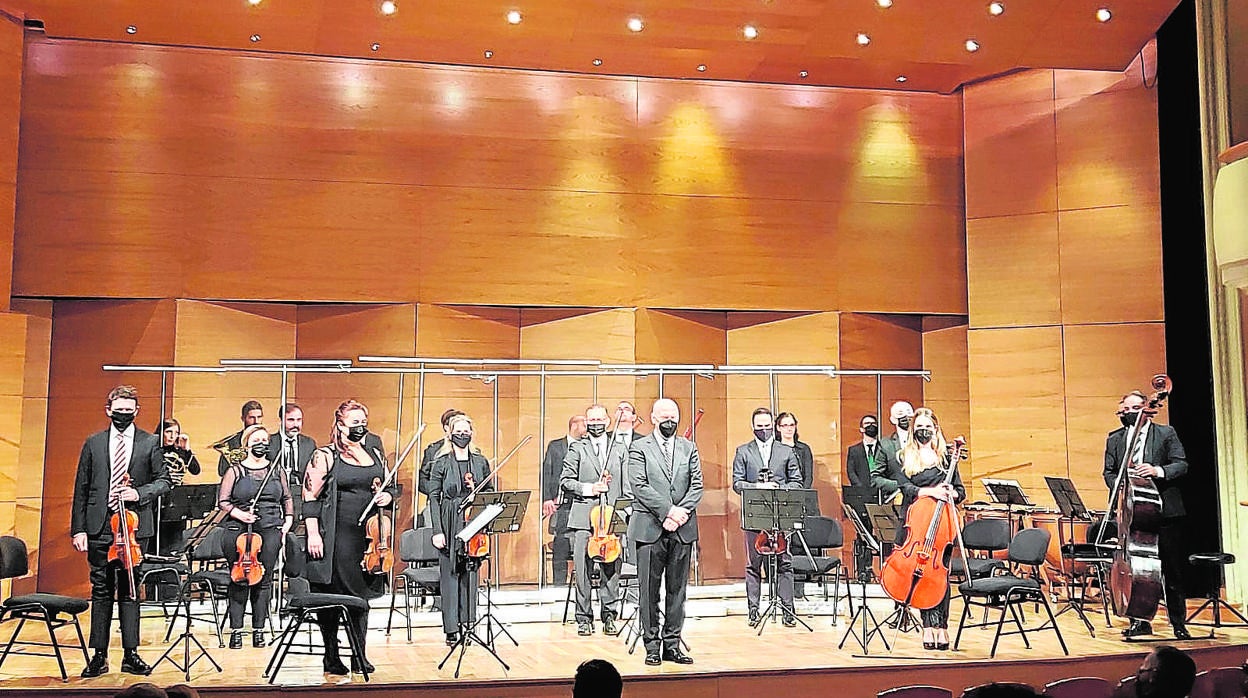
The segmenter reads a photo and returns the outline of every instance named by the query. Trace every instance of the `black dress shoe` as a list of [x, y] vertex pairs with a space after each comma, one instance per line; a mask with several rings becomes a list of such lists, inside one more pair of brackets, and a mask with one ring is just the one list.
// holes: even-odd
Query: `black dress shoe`
[[591, 636], [593, 633], [593, 628], [591, 624], [585, 623], [579, 623], [578, 626], [578, 636]]
[[756, 608], [750, 608], [748, 618], [748, 623], [750, 627], [755, 627], [760, 623], [761, 619], [759, 612]]
[[323, 659], [323, 665], [324, 673], [339, 676], [345, 676], [350, 673], [346, 665], [341, 660], [339, 656], [325, 656]]
[[1125, 638], [1132, 638], [1147, 635], [1151, 635], [1153, 631], [1150, 623], [1138, 620], [1132, 620], [1128, 628], [1122, 632]]
[[96, 651], [87, 665], [80, 674], [82, 678], [94, 678], [109, 672], [108, 657], [105, 652]]
[[243, 630], [235, 630], [231, 632], [228, 646], [231, 649], [241, 649], [243, 645]]
[[949, 650], [950, 645], [947, 641], [942, 643], [936, 643], [935, 648], [940, 651], [945, 651]]
[[927, 650], [932, 650], [936, 649], [936, 643], [924, 641], [923, 644], [923, 648]]
[[657, 651], [647, 651], [645, 658], [645, 664], [649, 666], [659, 666], [661, 663], [661, 654]]
[[1184, 625], [1174, 626], [1173, 631], [1174, 637], [1179, 640], [1189, 640], [1193, 638]]
[[663, 661], [669, 661], [677, 664], [686, 665], [690, 665], [694, 663], [694, 660], [690, 657], [686, 655], [678, 648], [674, 648], [665, 652], [662, 657]]
[[786, 610], [785, 614], [784, 612], [782, 623], [784, 627], [790, 627], [788, 628], [796, 627], [797, 624], [795, 616], [791, 610]]
[[614, 618], [608, 617], [603, 619], [603, 630], [604, 634], [611, 635], [613, 636], [619, 634], [615, 624]]
[[266, 646], [266, 640], [264, 635], [264, 631], [258, 630], [253, 630], [252, 639], [252, 645], [256, 648], [262, 648]]
[[370, 674], [375, 673], [375, 667], [365, 658], [357, 658], [353, 657], [351, 661], [351, 668], [354, 673], [366, 673]]
[[446, 644], [449, 646], [453, 646], [459, 642], [459, 636], [457, 632], [446, 633]]
[[152, 669], [138, 654], [135, 650], [128, 650], [123, 657], [121, 668], [122, 672], [143, 676], [147, 676], [151, 673]]

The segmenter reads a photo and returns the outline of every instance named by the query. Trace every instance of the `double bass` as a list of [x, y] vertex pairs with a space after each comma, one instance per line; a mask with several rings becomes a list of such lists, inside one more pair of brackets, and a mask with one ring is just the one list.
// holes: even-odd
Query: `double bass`
[[[1166, 374], [1156, 374], [1151, 382], [1154, 393], [1137, 415], [1135, 425], [1128, 432], [1129, 437], [1107, 509], [1116, 515], [1118, 523], [1118, 541], [1114, 550], [1110, 576], [1111, 601], [1117, 615], [1145, 621], [1153, 618], [1164, 592], [1159, 546], [1159, 539], [1162, 520], [1162, 497], [1152, 479], [1133, 475], [1130, 469], [1139, 464], [1134, 459], [1143, 427], [1150, 423], [1172, 391], [1172, 382]], [[1095, 540], [1102, 540], [1108, 517], [1102, 524]]]

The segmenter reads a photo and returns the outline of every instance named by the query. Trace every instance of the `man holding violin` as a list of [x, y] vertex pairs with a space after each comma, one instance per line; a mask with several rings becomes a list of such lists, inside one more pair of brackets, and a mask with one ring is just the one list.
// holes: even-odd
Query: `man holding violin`
[[[1181, 492], [1176, 481], [1187, 473], [1188, 467], [1184, 448], [1172, 426], [1154, 423], [1149, 418], [1139, 419], [1149, 400], [1142, 392], [1134, 391], [1122, 397], [1116, 413], [1123, 426], [1108, 435], [1105, 451], [1103, 475], [1108, 487], [1114, 488], [1121, 467], [1126, 459], [1126, 449], [1133, 437], [1137, 421], [1142, 424], [1135, 452], [1130, 459], [1132, 476], [1151, 479], [1161, 497], [1161, 522], [1158, 545], [1167, 611], [1175, 638], [1185, 640], [1192, 637], [1186, 628], [1186, 601], [1182, 584], [1182, 566], [1184, 558], [1183, 523], [1186, 514]], [[1152, 634], [1149, 621], [1133, 618], [1123, 634], [1128, 638]]]
[[[802, 484], [802, 472], [793, 448], [774, 439], [774, 420], [771, 411], [764, 406], [753, 411], [751, 421], [754, 437], [751, 441], [737, 447], [733, 462], [733, 490], [739, 494], [748, 488], [800, 488]], [[757, 546], [759, 531], [744, 531], [747, 559], [745, 574], [750, 628], [760, 623], [759, 607], [761, 591], [761, 568], [764, 555]], [[784, 612], [783, 626], [793, 627], [797, 624], [793, 614], [794, 585], [791, 553], [783, 552], [777, 561], [778, 587]]]
[[[112, 423], [109, 427], [88, 437], [82, 448], [75, 479], [71, 518], [71, 531], [74, 550], [87, 554], [92, 590], [90, 645], [95, 653], [80, 675], [84, 678], [98, 677], [108, 671], [108, 653], [114, 596], [119, 604], [123, 649], [122, 672], [146, 676], [152, 670], [136, 652], [139, 641], [139, 608], [133, 593], [132, 573], [142, 557], [126, 553], [109, 555], [117, 540], [125, 536], [132, 544], [154, 536], [155, 526], [150, 504], [172, 488], [159, 437], [136, 427], [133, 423], [139, 409], [137, 389], [120, 385], [109, 392], [105, 412]], [[113, 517], [126, 508], [138, 512], [137, 526], [129, 530], [124, 516]]]
[[620, 573], [624, 559], [614, 551], [602, 557], [592, 557], [588, 549], [592, 537], [596, 543], [606, 542], [613, 547], [621, 545], [618, 536], [609, 536], [615, 514], [610, 510], [621, 496], [628, 496], [630, 492], [626, 478], [628, 447], [607, 436], [609, 421], [605, 406], [594, 404], [585, 411], [586, 435], [571, 444], [563, 461], [560, 486], [571, 505], [567, 526], [573, 537], [573, 557], [576, 593], [576, 616], [579, 636], [590, 636], [593, 632], [591, 593], [591, 572], [595, 564], [600, 565], [602, 583], [599, 595], [604, 633], [614, 635]]

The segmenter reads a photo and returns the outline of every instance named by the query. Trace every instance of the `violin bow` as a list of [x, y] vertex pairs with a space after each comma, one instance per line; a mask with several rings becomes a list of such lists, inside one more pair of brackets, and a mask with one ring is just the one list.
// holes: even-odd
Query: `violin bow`
[[[404, 461], [410, 454], [417, 444], [426, 426], [423, 422], [418, 428], [417, 431], [403, 450], [391, 468], [386, 468], [386, 476], [378, 490], [378, 493], [390, 485], [396, 475], [399, 468]], [[362, 526], [376, 504], [376, 498], [374, 497], [369, 503], [360, 517], [358, 523]]]
[[503, 466], [525, 445], [533, 438], [531, 434], [526, 436], [504, 456], [484, 479], [479, 483], [477, 483], [470, 493], [465, 497], [463, 502], [458, 509], [461, 512], [465, 511], [473, 498], [478, 493], [498, 474]]

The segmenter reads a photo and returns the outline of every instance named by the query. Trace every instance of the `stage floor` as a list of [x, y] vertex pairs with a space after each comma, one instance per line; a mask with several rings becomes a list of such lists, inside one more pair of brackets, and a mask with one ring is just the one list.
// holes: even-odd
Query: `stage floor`
[[[844, 608], [835, 627], [822, 602], [808, 602], [811, 614], [802, 616], [814, 631], [769, 624], [760, 638], [735, 611], [739, 600], [705, 598], [697, 603], [707, 612], [686, 622], [685, 637], [696, 664], [686, 667], [666, 663], [659, 667], [645, 667], [643, 647], [630, 655], [623, 639], [596, 634], [590, 637], [578, 637], [575, 625], [554, 621], [509, 623], [508, 628], [520, 644], [514, 647], [505, 636], [498, 636], [496, 649], [511, 669], [505, 670], [478, 646], [468, 649], [460, 679], [453, 678], [454, 658], [441, 670], [436, 669], [447, 650], [435, 614], [419, 614], [410, 644], [401, 624], [388, 637], [384, 636], [385, 611], [373, 610], [368, 655], [377, 668], [368, 688], [402, 689], [404, 695], [567, 695], [578, 663], [593, 657], [612, 661], [626, 678], [626, 695], [725, 695], [785, 675], [784, 696], [827, 695], [838, 685], [850, 689], [843, 695], [869, 696], [885, 688], [912, 683], [940, 684], [955, 691], [990, 680], [1026, 680], [1036, 683], [1074, 675], [1101, 675], [1114, 681], [1135, 669], [1150, 644], [1122, 642], [1120, 620], [1109, 630], [1102, 616], [1093, 616], [1097, 636], [1092, 638], [1072, 612], [1058, 619], [1071, 655], [1064, 658], [1052, 631], [1029, 635], [1033, 647], [1027, 650], [1018, 636], [1003, 638], [995, 658], [990, 660], [991, 629], [966, 630], [960, 651], [923, 651], [918, 634], [901, 634], [891, 654], [876, 637], [866, 657], [852, 637], [838, 650], [848, 619]], [[54, 659], [11, 656], [0, 670], [0, 684], [6, 689], [60, 689], [108, 692], [143, 679], [119, 672], [121, 649], [115, 646], [110, 656], [112, 673], [89, 681], [76, 677], [83, 665], [81, 655], [68, 654], [69, 684], [61, 683]], [[247, 647], [240, 650], [220, 649], [207, 624], [197, 624], [197, 635], [224, 670], [218, 673], [203, 659], [193, 668], [191, 683], [207, 692], [226, 691], [233, 695], [271, 691], [261, 675], [272, 650]], [[1202, 669], [1241, 663], [1248, 655], [1248, 629], [1220, 628], [1216, 638], [1175, 642], [1162, 620], [1158, 640], [1192, 650]], [[345, 679], [323, 675], [318, 657], [290, 656], [278, 679], [281, 690], [317, 693], [317, 688], [366, 685], [359, 676]], [[153, 663], [164, 649], [162, 621], [157, 617], [144, 619], [142, 655]], [[183, 682], [183, 674], [165, 661], [148, 680], [161, 685]], [[528, 616], [558, 617], [563, 603], [527, 606]], [[891, 602], [877, 598], [870, 603], [879, 619], [891, 609]], [[22, 636], [38, 640], [44, 628], [28, 623]], [[962, 606], [955, 597], [952, 612], [956, 619]], [[724, 612], [713, 616], [717, 602]], [[13, 626], [5, 623], [5, 639]], [[1194, 634], [1208, 629], [1193, 627]]]

